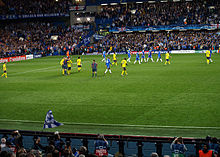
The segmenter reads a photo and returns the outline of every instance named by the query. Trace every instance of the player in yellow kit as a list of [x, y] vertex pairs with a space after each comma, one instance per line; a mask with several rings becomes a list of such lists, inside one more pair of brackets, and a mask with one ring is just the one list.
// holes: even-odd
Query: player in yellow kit
[[67, 70], [67, 74], [70, 75], [72, 63], [73, 62], [69, 59], [68, 58], [67, 65], [68, 69]]
[[171, 58], [169, 51], [167, 51], [166, 55], [165, 53], [166, 62], [165, 60], [165, 65], [167, 65], [167, 63], [170, 64], [170, 56]]
[[123, 69], [122, 73], [121, 74], [123, 77], [125, 73], [126, 76], [127, 74], [126, 70], [127, 62], [126, 58], [125, 57], [124, 60], [121, 61], [121, 65]]
[[62, 68], [62, 74], [63, 76], [65, 71], [64, 68], [64, 64], [65, 56], [60, 62], [60, 64]]
[[77, 62], [78, 72], [80, 72], [82, 66], [81, 62], [81, 58], [79, 57], [78, 56]]
[[114, 63], [117, 67], [117, 63], [116, 52], [114, 52], [113, 57], [113, 61], [112, 65], [114, 65]]
[[6, 63], [8, 62], [4, 62], [3, 67], [3, 75], [2, 73], [1, 77], [5, 76], [6, 79], [7, 77], [7, 72]]
[[208, 49], [205, 53], [207, 60], [207, 64], [210, 64], [210, 60], [211, 54], [209, 50]]

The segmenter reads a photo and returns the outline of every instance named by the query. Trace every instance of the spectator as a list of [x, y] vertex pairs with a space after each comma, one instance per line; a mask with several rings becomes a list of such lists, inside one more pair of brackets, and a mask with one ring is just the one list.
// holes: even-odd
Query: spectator
[[204, 144], [202, 149], [200, 150], [199, 151], [199, 157], [214, 157], [214, 154], [212, 150], [209, 150], [209, 144]]
[[183, 157], [185, 153], [187, 150], [186, 146], [184, 145], [182, 137], [177, 137], [177, 139], [176, 137], [172, 143], [171, 142], [170, 148], [174, 157], [175, 156]]
[[98, 134], [98, 140], [95, 141], [95, 155], [99, 157], [107, 156], [109, 157], [111, 157], [114, 156], [108, 153], [108, 142], [104, 137], [104, 135], [102, 135]]

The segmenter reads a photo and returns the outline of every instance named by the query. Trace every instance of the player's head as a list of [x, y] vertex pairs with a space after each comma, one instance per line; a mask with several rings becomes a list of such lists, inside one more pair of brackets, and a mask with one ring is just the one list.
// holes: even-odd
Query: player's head
[[80, 57], [77, 58], [80, 59]]
[[123, 59], [126, 60], [126, 58]]
[[7, 62], [4, 62], [5, 65]]
[[92, 61], [95, 62], [95, 60]]

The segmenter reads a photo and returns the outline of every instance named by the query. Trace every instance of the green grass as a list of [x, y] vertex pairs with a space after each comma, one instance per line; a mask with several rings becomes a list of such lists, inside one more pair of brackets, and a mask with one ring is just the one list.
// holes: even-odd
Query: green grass
[[[219, 54], [214, 54], [212, 57], [215, 62], [207, 66], [204, 54], [193, 54], [185, 55], [181, 55], [172, 55], [171, 65], [164, 66], [164, 63], [153, 63], [133, 64], [134, 55], [127, 68], [128, 76], [122, 77], [120, 74], [122, 69], [119, 65], [112, 67], [112, 74], [108, 74], [104, 75], [105, 65], [101, 60], [101, 56], [82, 56], [82, 71], [78, 74], [76, 64], [74, 65], [71, 76], [62, 76], [59, 62], [62, 56], [56, 57], [49, 57], [19, 62], [7, 63], [8, 79], [0, 78], [0, 104], [1, 108], [0, 121], [0, 129], [42, 130], [44, 120], [48, 110], [52, 110], [56, 120], [65, 124], [65, 125], [48, 131], [58, 130], [62, 132], [94, 133], [115, 134], [125, 134], [155, 136], [173, 136], [204, 137], [209, 134], [220, 138], [220, 58]], [[98, 78], [91, 78], [91, 64], [93, 59], [96, 59], [98, 63]], [[121, 61], [124, 56], [118, 54], [118, 61]], [[75, 63], [78, 56], [71, 56]], [[13, 120], [22, 120], [20, 121], [11, 121]]]

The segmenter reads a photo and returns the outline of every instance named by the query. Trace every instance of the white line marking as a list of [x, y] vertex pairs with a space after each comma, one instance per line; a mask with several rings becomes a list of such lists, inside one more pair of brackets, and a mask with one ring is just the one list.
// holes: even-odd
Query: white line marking
[[[54, 66], [53, 66], [45, 68], [36, 69], [28, 71], [22, 72], [18, 72], [10, 74], [10, 76], [15, 76], [16, 75], [23, 74], [31, 72], [35, 72], [40, 71], [41, 73], [42, 70], [46, 70], [51, 68], [58, 67], [58, 65]], [[82, 63], [88, 62], [90, 61], [85, 61]], [[74, 63], [72, 64], [76, 64], [78, 63]]]
[[[189, 129], [220, 129], [220, 127], [208, 127], [186, 126], [168, 126], [152, 125], [137, 125], [121, 124], [108, 124], [92, 123], [78, 123], [64, 122], [60, 122], [67, 125], [83, 125], [100, 126], [108, 126], [125, 127], [134, 127], [151, 128], [172, 128]], [[15, 122], [32, 123], [39, 123], [43, 124], [45, 122], [43, 121], [38, 121], [22, 120], [16, 120], [4, 119], [0, 119], [0, 122]]]
[[50, 66], [52, 67], [43, 68], [31, 70], [30, 71], [20, 72], [10, 74], [11, 76], [16, 75], [22, 74], [26, 73], [39, 71], [42, 70], [46, 70], [52, 68], [57, 67], [59, 66]]

